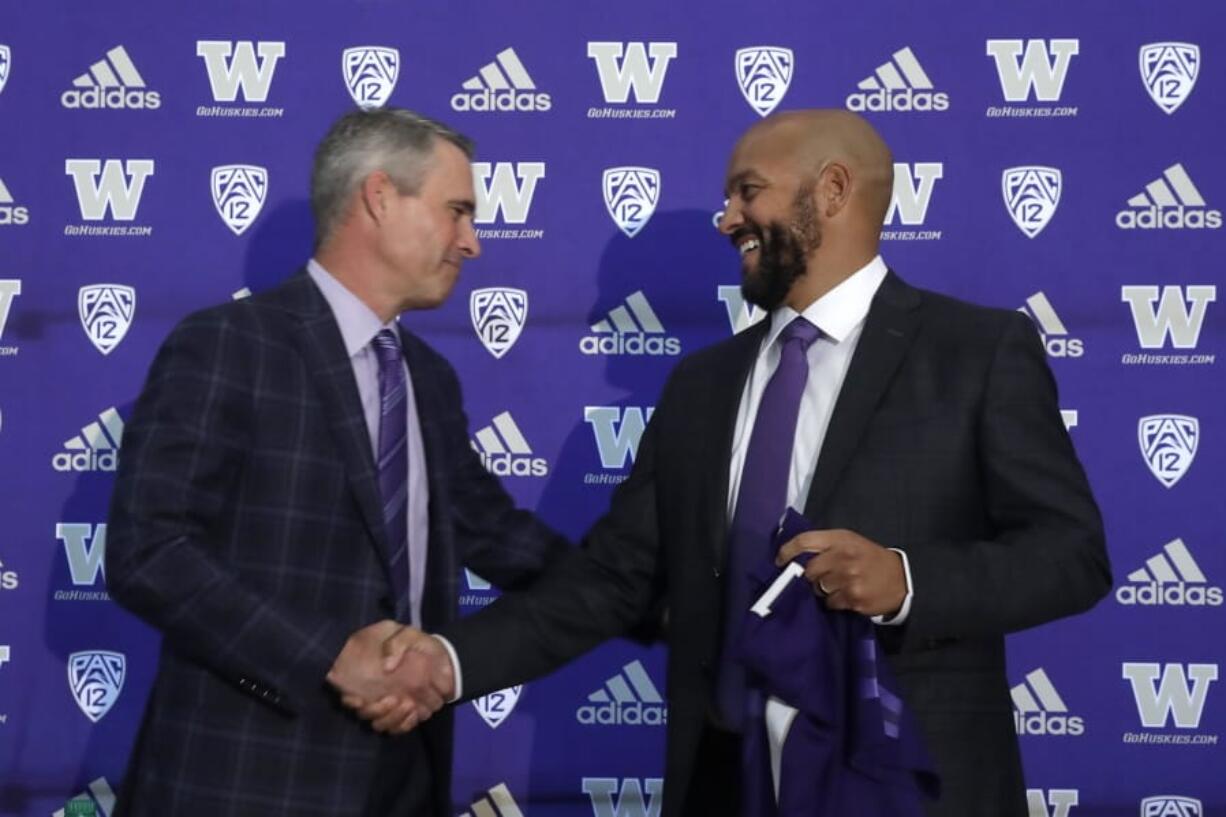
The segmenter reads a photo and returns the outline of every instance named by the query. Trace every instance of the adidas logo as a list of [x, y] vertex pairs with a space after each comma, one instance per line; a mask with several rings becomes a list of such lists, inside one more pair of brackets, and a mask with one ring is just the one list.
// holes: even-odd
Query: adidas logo
[[847, 109], [854, 111], [946, 111], [949, 106], [948, 93], [934, 92], [932, 83], [909, 46], [892, 53], [892, 59], [876, 68], [874, 74], [861, 81], [858, 85], [859, 92], [852, 93], [846, 99]]
[[13, 570], [8, 570], [4, 568], [4, 563], [0, 560], [0, 590], [14, 590], [18, 588], [19, 584], [19, 574]]
[[462, 813], [459, 817], [524, 817], [505, 783], [499, 783], [488, 790], [486, 795], [473, 802], [469, 811]]
[[588, 695], [588, 704], [578, 707], [577, 720], [584, 725], [626, 725], [661, 726], [667, 723], [667, 709], [658, 690], [651, 680], [641, 662], [637, 659], [625, 665], [620, 672], [606, 681], [604, 687]]
[[498, 476], [527, 476], [542, 477], [548, 475], [548, 464], [544, 459], [531, 456], [533, 452], [510, 413], [505, 411], [493, 418], [490, 425], [477, 431], [471, 445], [478, 454], [485, 469]]
[[64, 808], [54, 812], [52, 817], [109, 817], [114, 811], [116, 804], [116, 796], [109, 783], [105, 777], [99, 777], [90, 783], [85, 791], [81, 792], [66, 803]]
[[1080, 716], [1067, 715], [1068, 709], [1043, 669], [1039, 668], [1026, 675], [1024, 681], [1010, 689], [1015, 709], [1014, 716], [1017, 735], [1058, 735], [1079, 736], [1084, 734], [1084, 721]]
[[1116, 600], [1123, 605], [1155, 606], [1159, 605], [1178, 606], [1221, 606], [1223, 602], [1223, 588], [1208, 585], [1208, 581], [1182, 540], [1177, 538], [1166, 544], [1161, 552], [1145, 561], [1145, 566], [1129, 574], [1127, 578], [1128, 584], [1120, 586], [1116, 592]]
[[99, 471], [112, 472], [116, 470], [118, 453], [124, 428], [124, 424], [117, 410], [113, 407], [102, 412], [97, 420], [82, 428], [79, 435], [68, 440], [64, 445], [65, 450], [52, 457], [52, 466], [59, 472], [86, 472]]
[[1145, 190], [1129, 199], [1127, 203], [1129, 209], [1120, 210], [1116, 217], [1116, 225], [1122, 229], [1216, 229], [1222, 226], [1222, 213], [1218, 210], [1206, 209], [1206, 203], [1181, 164], [1177, 163], [1164, 171], [1163, 176], [1146, 185]]
[[453, 110], [466, 112], [503, 111], [549, 111], [552, 105], [550, 95], [545, 93], [533, 93], [537, 87], [512, 47], [496, 54], [496, 59], [481, 68], [478, 74], [463, 83], [463, 91], [452, 96], [451, 103]]
[[24, 225], [29, 221], [28, 208], [15, 205], [13, 197], [4, 182], [0, 178], [0, 226], [13, 225]]
[[1054, 358], [1078, 358], [1084, 355], [1084, 345], [1081, 339], [1067, 337], [1068, 331], [1044, 293], [1040, 291], [1029, 297], [1025, 305], [1018, 310], [1032, 319], [1040, 331], [1047, 354]]
[[161, 104], [160, 93], [146, 90], [146, 83], [123, 46], [119, 45], [106, 52], [105, 58], [92, 64], [88, 71], [75, 78], [72, 83], [74, 87], [61, 94], [61, 106], [71, 109], [158, 109]]
[[592, 335], [584, 336], [579, 343], [580, 350], [586, 355], [630, 355], [675, 356], [681, 353], [681, 344], [678, 338], [664, 335], [665, 330], [642, 291], [637, 291], [625, 299], [625, 304], [610, 311], [607, 319], [591, 326]]
[[15, 590], [19, 585], [19, 575], [16, 571], [4, 569], [4, 564], [0, 560], [0, 590]]

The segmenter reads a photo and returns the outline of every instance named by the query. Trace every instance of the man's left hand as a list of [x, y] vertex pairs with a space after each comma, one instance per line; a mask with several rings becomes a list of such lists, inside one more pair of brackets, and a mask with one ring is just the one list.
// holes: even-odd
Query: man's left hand
[[906, 596], [906, 578], [901, 556], [853, 531], [841, 529], [806, 532], [788, 541], [777, 553], [776, 564], [782, 567], [802, 552], [818, 554], [807, 562], [805, 576], [830, 609], [853, 611], [866, 616], [893, 615], [899, 610]]

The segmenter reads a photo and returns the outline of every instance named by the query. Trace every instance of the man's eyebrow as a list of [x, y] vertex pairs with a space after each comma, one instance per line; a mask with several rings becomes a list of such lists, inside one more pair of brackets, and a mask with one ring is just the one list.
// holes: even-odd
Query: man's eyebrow
[[735, 174], [727, 179], [723, 192], [726, 198], [730, 196], [730, 191], [746, 180], [752, 178], [761, 179], [755, 171], [746, 169]]

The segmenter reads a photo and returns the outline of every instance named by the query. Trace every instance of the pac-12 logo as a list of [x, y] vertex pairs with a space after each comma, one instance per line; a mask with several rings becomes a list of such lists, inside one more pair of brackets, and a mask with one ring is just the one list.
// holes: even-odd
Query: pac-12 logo
[[378, 108], [386, 103], [397, 83], [400, 65], [400, 54], [396, 48], [377, 46], [347, 47], [342, 53], [342, 69], [346, 86], [354, 102], [364, 109]]
[[470, 296], [470, 315], [475, 332], [486, 349], [497, 359], [505, 355], [518, 339], [526, 322], [528, 307], [528, 296], [525, 290], [507, 287], [488, 287], [474, 290]]
[[225, 224], [237, 235], [241, 235], [257, 217], [266, 199], [268, 186], [268, 173], [265, 168], [252, 165], [233, 164], [214, 167], [211, 172], [210, 187], [215, 208]]
[[1140, 806], [1140, 817], [1204, 817], [1203, 803], [1198, 799], [1174, 795], [1149, 796], [1142, 800]]
[[653, 214], [660, 196], [660, 171], [651, 168], [626, 166], [609, 168], [603, 172], [602, 187], [606, 207], [612, 219], [627, 237], [632, 238], [642, 230]]
[[491, 729], [496, 728], [511, 715], [521, 696], [523, 685], [518, 685], [491, 693], [473, 701], [473, 705], [479, 715]]
[[1002, 173], [1002, 192], [1005, 204], [1011, 217], [1020, 230], [1029, 238], [1033, 238], [1047, 226], [1057, 208], [1062, 190], [1062, 172], [1056, 168], [1041, 166], [1021, 166], [1007, 169]]
[[1159, 42], [1141, 46], [1139, 53], [1139, 68], [1144, 85], [1152, 100], [1167, 114], [1171, 114], [1185, 102], [1191, 93], [1198, 78], [1201, 61], [1199, 48], [1196, 44], [1177, 42]]
[[136, 293], [133, 287], [116, 284], [95, 284], [81, 287], [78, 296], [79, 315], [82, 326], [91, 342], [104, 355], [109, 354], [125, 337], [132, 323], [135, 307]]
[[1151, 472], [1165, 487], [1170, 488], [1186, 474], [1196, 455], [1200, 436], [1198, 418], [1190, 416], [1173, 414], [1143, 416], [1138, 422], [1138, 439], [1142, 455]]
[[795, 60], [792, 49], [770, 46], [740, 48], [735, 53], [734, 65], [739, 86], [746, 101], [763, 118], [770, 113], [780, 104], [788, 89], [793, 76]]
[[67, 666], [69, 687], [81, 711], [93, 722], [97, 722], [108, 713], [118, 699], [126, 676], [126, 659], [123, 653], [109, 651], [93, 650], [72, 653], [68, 658]]

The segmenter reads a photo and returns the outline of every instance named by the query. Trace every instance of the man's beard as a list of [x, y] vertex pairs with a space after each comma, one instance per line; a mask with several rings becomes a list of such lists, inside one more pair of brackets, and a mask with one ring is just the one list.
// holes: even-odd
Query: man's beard
[[759, 243], [757, 269], [751, 272], [747, 267], [742, 270], [742, 293], [746, 301], [770, 312], [783, 303], [796, 280], [805, 274], [808, 256], [821, 245], [821, 232], [812, 203], [812, 188], [799, 190], [794, 203], [790, 223], [770, 222], [764, 231], [754, 226], [748, 226], [733, 237], [736, 242], [746, 231], [757, 236]]

